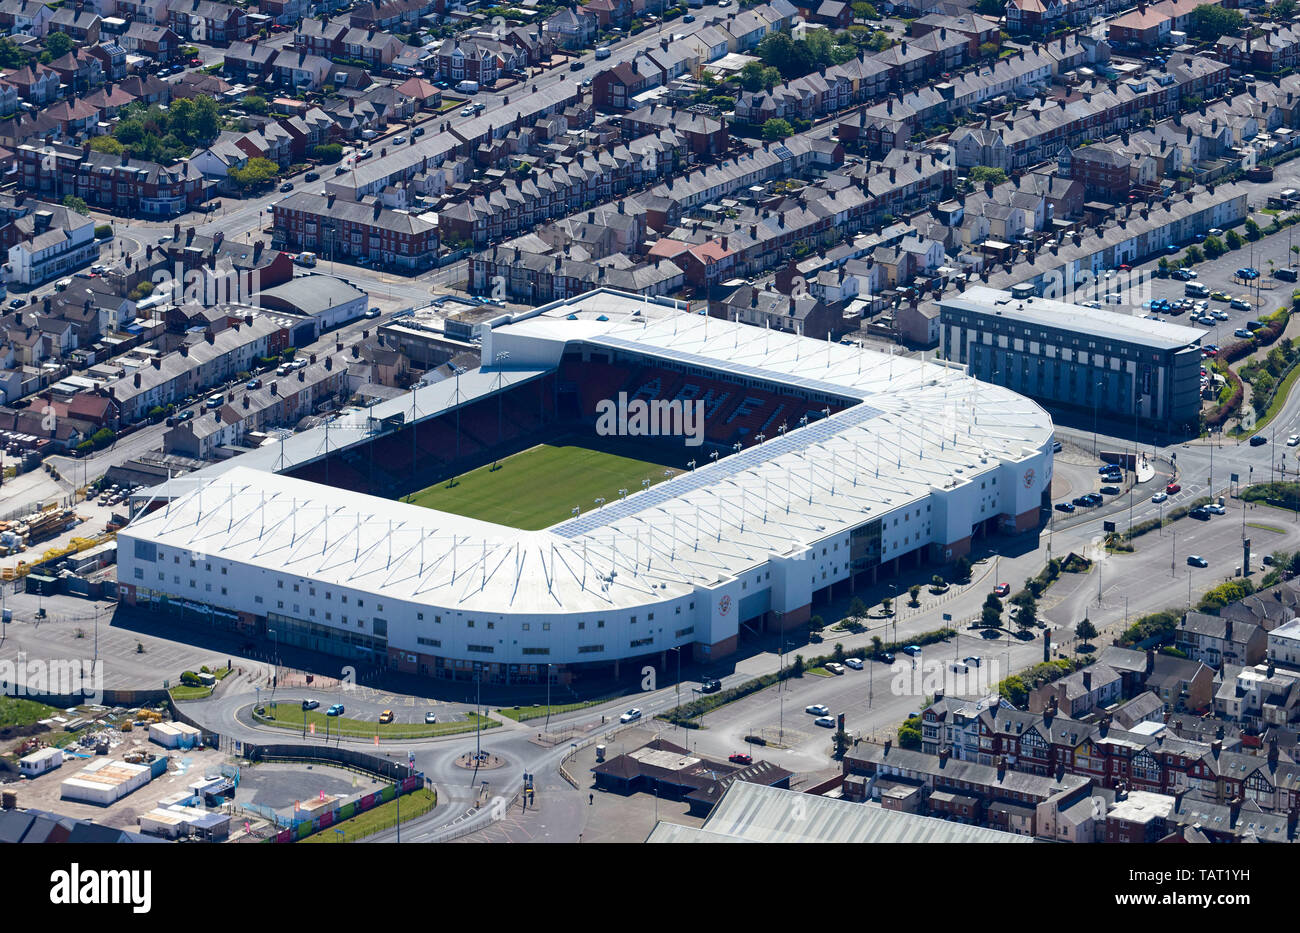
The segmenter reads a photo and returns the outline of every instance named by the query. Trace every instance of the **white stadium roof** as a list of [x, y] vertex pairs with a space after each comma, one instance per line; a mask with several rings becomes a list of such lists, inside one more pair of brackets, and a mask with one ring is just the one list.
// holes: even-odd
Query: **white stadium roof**
[[[1006, 389], [976, 382], [954, 368], [681, 312], [676, 306], [602, 290], [536, 310], [529, 318], [490, 331], [483, 344], [486, 360], [499, 340], [517, 368], [504, 370], [507, 382], [533, 378], [554, 365], [572, 341], [702, 366], [724, 372], [864, 401], [712, 462], [701, 452], [699, 468], [542, 531], [524, 531], [274, 474], [278, 461], [303, 462], [319, 454], [321, 428], [288, 440], [297, 457], [265, 449], [168, 484], [168, 504], [133, 520], [123, 534], [327, 582], [434, 605], [455, 605], [468, 611], [559, 613], [658, 603], [755, 567], [775, 555], [789, 554], [999, 465], [1045, 449], [1052, 431], [1050, 417], [1035, 403]], [[421, 391], [416, 407], [421, 417], [454, 399], [449, 381]], [[486, 368], [461, 378], [477, 395], [497, 386], [499, 373]], [[409, 396], [384, 404], [395, 412], [412, 411]]]

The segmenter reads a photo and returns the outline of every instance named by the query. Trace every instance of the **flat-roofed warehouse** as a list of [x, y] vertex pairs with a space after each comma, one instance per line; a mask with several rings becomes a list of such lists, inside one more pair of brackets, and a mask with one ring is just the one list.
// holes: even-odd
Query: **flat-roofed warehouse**
[[1142, 423], [1193, 427], [1199, 419], [1202, 330], [1040, 297], [1015, 298], [1011, 293], [978, 285], [940, 302], [942, 356], [965, 367], [971, 377], [1005, 387], [1047, 405], [1088, 413], [1103, 410], [1112, 418], [1135, 418]]

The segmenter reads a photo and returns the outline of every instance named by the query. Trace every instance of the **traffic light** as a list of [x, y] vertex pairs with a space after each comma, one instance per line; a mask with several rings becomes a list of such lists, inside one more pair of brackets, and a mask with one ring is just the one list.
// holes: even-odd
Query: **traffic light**
[[838, 713], [838, 731], [843, 732], [845, 731], [845, 712]]

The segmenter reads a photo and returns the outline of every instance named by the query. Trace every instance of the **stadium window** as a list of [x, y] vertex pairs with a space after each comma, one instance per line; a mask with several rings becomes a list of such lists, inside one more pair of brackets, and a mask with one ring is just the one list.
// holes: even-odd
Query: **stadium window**
[[222, 575], [227, 575], [227, 572], [228, 568], [224, 566], [223, 566], [220, 571]]
[[343, 594], [341, 598], [342, 603], [347, 604], [348, 600], [347, 594]]
[[528, 623], [523, 623], [522, 626], [522, 630], [525, 631], [530, 631], [530, 624]]
[[205, 592], [211, 592], [212, 588], [211, 584], [209, 583], [205, 583]]
[[317, 595], [314, 587], [309, 587], [309, 595], [313, 596]]
[[579, 623], [578, 621], [578, 630], [585, 630], [585, 622], [580, 621]]
[[179, 556], [177, 555], [178, 556], [174, 556], [174, 562], [175, 564], [179, 564]]
[[417, 615], [417, 619], [422, 621], [424, 617], [422, 612], [418, 612]]
[[255, 604], [262, 604], [264, 600], [262, 596], [258, 595], [254, 597]]
[[358, 598], [357, 603], [358, 607], [364, 607], [364, 601]]
[[283, 581], [281, 580], [277, 580], [277, 588], [282, 589], [283, 589]]
[[543, 631], [550, 631], [551, 627], [551, 623], [543, 623]]
[[675, 615], [680, 615], [680, 606], [676, 606], [678, 607], [675, 607]]
[[192, 570], [196, 565], [195, 561], [191, 558], [189, 561], [189, 566]]
[[174, 585], [179, 585], [180, 583], [180, 579], [178, 575], [174, 575], [173, 578]]
[[490, 630], [494, 629], [495, 625], [495, 623], [490, 621], [487, 624], [487, 628]]
[[332, 613], [327, 611], [325, 614], [325, 619], [328, 621], [332, 620]]
[[300, 590], [299, 584], [295, 583], [293, 586], [293, 591], [295, 592], [299, 592]]
[[597, 623], [597, 627], [600, 628], [604, 628], [605, 626], [605, 621], [603, 620], [598, 620]]
[[439, 615], [435, 615], [435, 623], [437, 624], [441, 624], [441, 616]]
[[284, 604], [282, 600], [278, 600], [277, 603], [277, 607], [278, 609], [282, 609], [284, 608]]
[[212, 568], [212, 566], [210, 562], [209, 563], [205, 563], [205, 570], [206, 572], [210, 572]]
[[383, 607], [382, 603], [378, 603], [377, 606], [377, 611], [383, 611]]
[[347, 616], [345, 615], [341, 617], [342, 624], [347, 625], [349, 620]]
[[474, 628], [474, 621], [472, 620], [467, 620], [467, 628]]
[[325, 597], [328, 601], [332, 599], [332, 595], [331, 591], [325, 591]]
[[316, 611], [314, 608], [310, 608], [309, 611], [309, 616], [314, 617], [316, 616]]
[[137, 566], [134, 570], [134, 578], [140, 580], [144, 580], [144, 575], [143, 568]]
[[695, 607], [695, 605], [693, 601], [689, 603], [689, 607], [692, 611]]

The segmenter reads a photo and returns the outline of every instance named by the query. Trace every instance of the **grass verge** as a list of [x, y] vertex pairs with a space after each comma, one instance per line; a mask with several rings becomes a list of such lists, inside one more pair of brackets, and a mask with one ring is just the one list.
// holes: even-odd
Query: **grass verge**
[[[467, 720], [429, 724], [397, 723], [382, 724], [339, 717], [329, 717], [319, 710], [302, 710], [299, 701], [262, 706], [265, 712], [260, 714], [254, 709], [254, 717], [258, 722], [278, 728], [303, 732], [305, 716], [306, 725], [315, 725], [315, 735], [322, 736], [327, 734], [348, 737], [370, 738], [377, 735], [382, 739], [405, 739], [443, 736], [475, 731], [477, 720], [475, 713], [467, 714]], [[500, 721], [480, 716], [484, 730], [501, 726]]]
[[[331, 826], [300, 841], [300, 844], [314, 843], [321, 844], [354, 842], [397, 825], [399, 810], [402, 823], [425, 815], [437, 806], [436, 791], [422, 788]], [[345, 831], [342, 835], [336, 832], [337, 828]]]
[[[548, 714], [546, 704], [516, 708], [500, 709], [496, 711], [502, 716], [518, 722], [544, 717]], [[554, 704], [550, 706], [549, 715], [557, 715], [598, 705], [607, 701], [599, 700], [593, 700], [564, 704]]]

